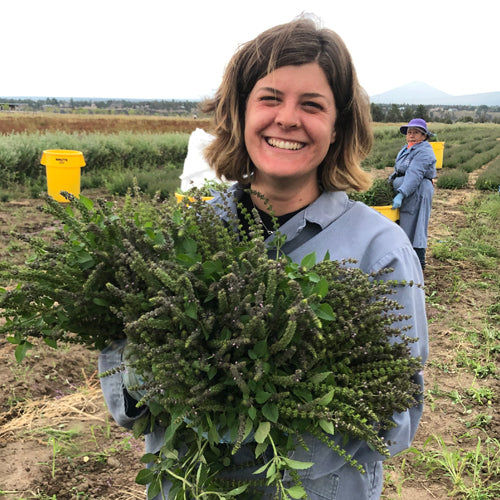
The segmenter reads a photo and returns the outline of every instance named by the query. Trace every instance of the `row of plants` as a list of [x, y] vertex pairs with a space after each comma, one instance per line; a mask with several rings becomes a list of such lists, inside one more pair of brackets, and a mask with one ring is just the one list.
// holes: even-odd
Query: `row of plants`
[[500, 190], [500, 155], [495, 160], [490, 163], [486, 170], [479, 175], [476, 181], [476, 188], [482, 190], [489, 190], [493, 191]]
[[[493, 160], [489, 163], [484, 171], [480, 173], [475, 182], [475, 188], [484, 191], [496, 191], [500, 189], [500, 154], [497, 154]], [[436, 187], [444, 189], [458, 189], [463, 188], [468, 185], [469, 179], [469, 172], [461, 168], [455, 169], [446, 169], [439, 174]]]
[[[430, 141], [445, 142], [443, 166], [450, 168], [457, 168], [461, 166], [466, 170], [470, 172], [480, 167], [500, 154], [500, 143], [497, 139], [500, 135], [500, 127], [496, 125], [482, 125], [472, 124], [452, 125], [434, 124], [430, 123], [429, 128], [435, 135]], [[373, 148], [369, 156], [365, 159], [363, 166], [368, 169], [381, 169], [392, 166], [398, 152], [405, 144], [405, 137], [399, 132], [399, 125], [380, 125], [376, 124], [374, 130], [375, 139]]]
[[[186, 155], [189, 133], [153, 133], [121, 132], [117, 134], [48, 132], [27, 134], [8, 134], [0, 137], [0, 164], [12, 179], [23, 180], [27, 177], [36, 177], [40, 169], [39, 160], [44, 149], [75, 149], [83, 152], [89, 169], [99, 169], [115, 166], [129, 168], [134, 166], [175, 164], [180, 167]], [[437, 135], [431, 139], [445, 142], [444, 163], [446, 167], [455, 168], [461, 166], [469, 172], [485, 164], [499, 154], [499, 127], [495, 125], [444, 125], [440, 124], [430, 128]], [[374, 132], [375, 137], [374, 146], [369, 156], [365, 159], [363, 166], [368, 169], [380, 169], [393, 165], [397, 153], [405, 143], [405, 138], [399, 131], [399, 125], [375, 125]]]
[[156, 167], [173, 166], [181, 168], [187, 153], [189, 134], [174, 133], [166, 134], [142, 134], [127, 132], [123, 132], [116, 134], [70, 134], [57, 132], [42, 134], [12, 134], [0, 137], [0, 164], [3, 176], [0, 180], [0, 186], [6, 187], [13, 183], [23, 183], [39, 179], [44, 174], [44, 168], [39, 164], [43, 151], [49, 149], [77, 150], [83, 153], [86, 164], [86, 172], [95, 170], [101, 172], [111, 169], [139, 169]]
[[469, 181], [469, 174], [462, 170], [453, 169], [451, 170], [447, 170], [439, 174], [436, 184], [437, 187], [441, 189], [459, 189], [463, 188], [467, 186]]
[[[45, 189], [45, 168], [39, 164], [44, 149], [69, 149], [83, 152], [86, 164], [82, 172], [82, 188], [105, 188], [112, 194], [124, 195], [127, 189], [132, 186], [132, 181], [135, 177], [144, 191], [153, 194], [157, 189], [163, 198], [171, 195], [178, 187], [178, 179], [187, 151], [189, 135], [180, 133], [167, 134], [122, 132], [115, 134], [88, 133], [76, 134], [55, 132], [42, 134], [11, 134], [0, 137], [0, 164], [3, 174], [0, 180], [0, 199], [7, 199], [6, 189], [21, 185], [27, 189], [32, 197], [38, 197]], [[491, 162], [490, 167], [477, 179], [476, 188], [484, 190], [496, 190], [500, 184], [500, 177], [496, 160], [500, 154], [500, 143], [497, 139], [499, 131], [496, 125], [461, 125], [449, 126], [438, 125], [435, 138], [444, 141], [444, 170], [440, 171], [437, 186], [444, 189], [457, 189], [467, 185], [469, 173]], [[397, 153], [404, 143], [404, 137], [400, 134], [398, 126], [376, 126], [374, 148], [362, 165], [368, 170], [385, 168], [393, 165]], [[377, 199], [379, 205], [389, 205], [392, 200], [392, 192], [385, 192], [380, 185], [375, 187], [367, 193], [354, 198], [374, 205], [373, 197]]]
[[[475, 171], [491, 161], [500, 155], [500, 143], [498, 141], [490, 143], [490, 148], [485, 150], [477, 151], [475, 149], [466, 151], [469, 157], [465, 160], [464, 156], [459, 163], [453, 164], [447, 164], [447, 168], [456, 168], [464, 171], [468, 173]], [[453, 149], [452, 149], [449, 156], [453, 155]]]
[[475, 171], [493, 160], [500, 155], [500, 141], [498, 140], [500, 133], [500, 128], [496, 125], [462, 125], [460, 126], [450, 126], [437, 129], [439, 140], [445, 142], [443, 166], [449, 169], [459, 169], [469, 173]]

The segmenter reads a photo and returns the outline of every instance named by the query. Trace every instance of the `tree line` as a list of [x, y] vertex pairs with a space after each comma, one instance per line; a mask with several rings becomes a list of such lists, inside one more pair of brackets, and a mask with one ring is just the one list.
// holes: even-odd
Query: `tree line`
[[199, 114], [199, 101], [193, 100], [146, 100], [124, 99], [74, 99], [48, 98], [40, 99], [26, 98], [10, 99], [0, 98], [0, 110], [14, 110], [33, 112], [39, 112], [43, 111], [61, 113], [98, 114], [153, 115], [173, 116], [194, 115]]
[[371, 103], [371, 114], [374, 122], [382, 122], [391, 123], [408, 122], [414, 118], [422, 118], [427, 121], [432, 122], [438, 122], [450, 124], [457, 122], [484, 123], [500, 123], [500, 106], [456, 106], [418, 105], [380, 104]]
[[[43, 99], [23, 98], [5, 100], [0, 97], [0, 111], [19, 110], [19, 111], [88, 114], [113, 114], [136, 115], [181, 116], [202, 117], [199, 100], [174, 100], [98, 99], [75, 99], [47, 98]], [[453, 106], [383, 104], [371, 103], [371, 112], [373, 121], [390, 123], [407, 122], [413, 118], [419, 117], [431, 122], [453, 123], [458, 122], [485, 123], [500, 123], [500, 106]]]

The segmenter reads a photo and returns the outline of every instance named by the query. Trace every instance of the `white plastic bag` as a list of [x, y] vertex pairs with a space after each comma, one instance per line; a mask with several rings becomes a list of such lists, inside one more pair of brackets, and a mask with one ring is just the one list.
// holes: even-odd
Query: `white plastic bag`
[[206, 180], [217, 180], [215, 172], [206, 161], [203, 155], [203, 149], [215, 138], [210, 134], [199, 128], [192, 132], [189, 139], [187, 156], [184, 162], [183, 172], [180, 177], [181, 181], [180, 191], [186, 191], [194, 187], [201, 188]]

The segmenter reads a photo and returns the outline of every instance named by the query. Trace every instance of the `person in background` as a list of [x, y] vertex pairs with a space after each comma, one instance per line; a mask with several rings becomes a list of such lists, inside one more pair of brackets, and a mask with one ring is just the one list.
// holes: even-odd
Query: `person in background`
[[400, 127], [400, 132], [406, 136], [408, 142], [399, 152], [395, 161], [394, 171], [389, 178], [396, 194], [394, 198], [392, 208], [400, 208], [400, 225], [411, 241], [423, 269], [425, 268], [425, 262], [428, 233], [428, 227], [431, 211], [432, 200], [434, 192], [433, 180], [436, 176], [436, 159], [433, 149], [427, 140], [433, 135], [428, 131], [426, 122], [419, 117], [410, 121], [407, 125]]
[[[303, 16], [291, 22], [271, 28], [240, 47], [228, 64], [221, 84], [213, 99], [205, 103], [204, 110], [213, 113], [213, 140], [205, 150], [206, 159], [219, 178], [237, 182], [229, 188], [234, 198], [229, 206], [220, 204], [223, 195], [217, 194], [213, 201], [223, 219], [228, 217], [227, 210], [242, 217], [239, 207], [257, 208], [269, 243], [275, 236], [270, 210], [276, 215], [280, 233], [287, 237], [281, 249], [296, 263], [314, 251], [320, 260], [328, 254], [335, 260], [355, 259], [349, 265], [357, 266], [367, 273], [393, 268], [387, 279], [423, 282], [423, 275], [416, 254], [403, 230], [384, 216], [361, 203], [350, 200], [345, 190], [366, 190], [372, 181], [359, 165], [369, 152], [373, 140], [368, 97], [360, 85], [349, 53], [341, 37], [308, 17]], [[330, 438], [361, 464], [366, 472], [362, 473], [324, 443], [307, 433], [304, 437], [307, 450], [299, 445], [290, 458], [315, 463], [311, 468], [299, 471], [302, 484], [310, 500], [375, 500], [380, 498], [383, 484], [383, 456], [369, 447], [366, 442], [336, 434]], [[412, 355], [426, 361], [428, 353], [427, 323], [424, 290], [420, 287], [399, 286], [392, 297], [402, 305], [401, 313], [409, 316], [400, 323], [416, 341], [410, 344]], [[122, 372], [100, 379], [110, 413], [119, 424], [129, 427], [148, 409], [135, 407], [134, 394], [130, 394]], [[394, 416], [395, 427], [382, 432], [392, 455], [409, 447], [417, 430], [423, 409], [421, 404]], [[109, 346], [100, 354], [100, 371], [108, 370], [122, 363], [124, 341]], [[253, 457], [248, 447], [242, 446], [233, 460], [240, 468], [232, 477], [238, 479], [256, 479], [248, 465]], [[157, 453], [163, 445], [164, 429], [154, 429], [145, 436], [147, 452]], [[274, 498], [275, 488], [263, 485], [252, 498]], [[423, 374], [415, 373], [415, 379], [423, 388]], [[169, 492], [169, 483], [165, 480], [164, 491]]]

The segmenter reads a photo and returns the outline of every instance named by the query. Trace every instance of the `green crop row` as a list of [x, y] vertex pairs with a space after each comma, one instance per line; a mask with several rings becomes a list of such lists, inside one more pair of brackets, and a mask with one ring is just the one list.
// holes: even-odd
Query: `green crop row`
[[476, 188], [482, 190], [488, 190], [495, 191], [500, 190], [500, 156], [491, 162], [487, 169], [479, 175], [476, 181]]
[[[40, 190], [44, 180], [45, 168], [40, 163], [42, 152], [47, 149], [65, 149], [82, 151], [86, 162], [84, 182], [90, 187], [99, 187], [114, 180], [122, 185], [128, 184], [128, 179], [149, 172], [181, 169], [187, 153], [189, 133], [146, 133], [122, 132], [117, 134], [52, 132], [48, 133], [12, 134], [0, 136], [0, 188], [10, 188], [13, 184], [29, 186], [33, 191]], [[445, 143], [443, 164], [438, 187], [451, 188], [463, 187], [467, 182], [467, 174], [491, 162], [495, 163], [500, 154], [500, 126], [493, 124], [430, 124], [429, 128], [437, 135], [433, 139]], [[374, 130], [375, 139], [372, 151], [362, 164], [368, 170], [392, 167], [397, 153], [405, 143], [405, 138], [399, 131], [399, 125], [375, 125]], [[496, 189], [498, 185], [498, 168], [491, 167], [478, 184], [479, 189]], [[121, 192], [123, 188], [114, 186], [112, 192]], [[457, 169], [453, 175], [450, 169]], [[151, 180], [149, 184], [154, 184], [156, 180]]]
[[58, 132], [59, 133], [13, 134], [0, 137], [0, 166], [2, 173], [0, 180], [0, 186], [5, 187], [12, 183], [34, 182], [44, 176], [44, 169], [40, 164], [41, 157], [44, 150], [51, 149], [77, 150], [83, 153], [86, 164], [86, 171], [145, 169], [170, 166], [177, 168], [181, 168], [187, 153], [189, 134], [176, 133], [160, 134], [141, 134], [126, 132], [111, 135], [98, 133], [90, 134], [70, 134]]
[[[462, 124], [458, 125], [430, 124], [429, 129], [436, 134], [433, 140], [445, 143], [443, 162], [443, 166], [447, 168], [460, 168], [467, 172], [471, 172], [493, 160], [500, 154], [500, 126], [493, 124]], [[375, 126], [374, 133], [375, 139], [371, 154], [363, 161], [363, 167], [368, 170], [375, 169], [381, 169], [393, 166], [397, 153], [406, 144], [405, 137], [399, 131], [399, 125]]]

